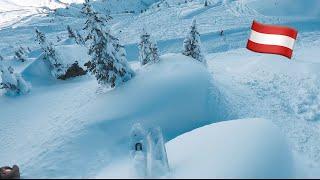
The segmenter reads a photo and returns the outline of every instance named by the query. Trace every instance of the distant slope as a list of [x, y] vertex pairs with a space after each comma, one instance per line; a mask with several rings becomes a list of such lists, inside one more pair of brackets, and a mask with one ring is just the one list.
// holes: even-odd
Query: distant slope
[[83, 1], [81, 0], [22, 0], [1, 0], [0, 3], [0, 28], [10, 26], [25, 19], [34, 15], [40, 14], [47, 13], [49, 9], [65, 8], [69, 3], [78, 3]]
[[268, 1], [254, 0], [256, 1], [249, 0], [248, 5], [250, 7], [256, 10], [262, 14], [264, 15], [273, 16], [287, 16], [308, 17], [320, 17], [320, 1], [318, 0], [309, 0], [305, 1], [301, 0], [266, 0]]

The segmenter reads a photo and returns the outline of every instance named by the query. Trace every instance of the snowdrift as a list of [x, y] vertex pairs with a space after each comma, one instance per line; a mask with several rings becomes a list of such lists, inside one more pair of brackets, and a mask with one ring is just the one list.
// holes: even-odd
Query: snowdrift
[[293, 168], [291, 151], [282, 133], [270, 121], [262, 119], [243, 119], [212, 124], [195, 130], [178, 137], [167, 143], [167, 148], [169, 163], [172, 170], [172, 174], [173, 178], [288, 178], [293, 177], [294, 166]]

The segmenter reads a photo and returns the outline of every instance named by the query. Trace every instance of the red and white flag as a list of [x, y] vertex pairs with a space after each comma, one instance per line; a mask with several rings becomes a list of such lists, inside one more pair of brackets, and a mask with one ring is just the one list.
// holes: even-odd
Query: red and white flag
[[247, 49], [251, 50], [252, 51], [262, 53], [266, 53], [282, 55], [290, 59], [291, 59], [294, 45], [298, 33], [295, 29], [288, 27], [283, 26], [267, 25], [256, 22], [258, 21], [253, 21], [253, 23], [251, 29], [251, 34], [248, 41], [247, 45]]

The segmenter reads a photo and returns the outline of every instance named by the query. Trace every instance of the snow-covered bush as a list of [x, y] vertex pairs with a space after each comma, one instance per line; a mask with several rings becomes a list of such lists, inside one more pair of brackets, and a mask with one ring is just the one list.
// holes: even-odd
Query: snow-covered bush
[[13, 57], [17, 60], [22, 61], [20, 62], [25, 62], [27, 60], [26, 53], [27, 55], [27, 50], [25, 48], [21, 47], [15, 52], [15, 57]]
[[0, 68], [1, 73], [1, 77], [2, 81], [0, 84], [0, 89], [5, 89], [7, 95], [13, 96], [14, 95], [18, 95], [27, 94], [31, 89], [31, 85], [23, 79], [23, 77], [18, 73], [14, 73], [14, 69], [12, 67], [4, 68], [2, 65]]
[[118, 48], [120, 47], [118, 39], [111, 35], [110, 29], [106, 23], [112, 18], [108, 14], [107, 16], [100, 14], [94, 11], [91, 6], [89, 0], [86, 0], [82, 9], [82, 12], [86, 15], [87, 19], [84, 29], [88, 32], [87, 33], [85, 40], [91, 42], [89, 53], [92, 57], [89, 70], [93, 74], [94, 74], [99, 84], [101, 84], [112, 88], [118, 86], [123, 83], [129, 80], [135, 75], [127, 63], [126, 59], [123, 58], [123, 48]]
[[140, 35], [139, 52], [139, 58], [141, 65], [146, 65], [146, 64], [159, 62], [160, 59], [159, 56], [157, 45], [156, 43], [151, 41], [150, 38], [150, 34], [148, 34], [144, 29], [143, 32], [141, 36]]
[[183, 45], [184, 49], [183, 54], [187, 56], [189, 56], [197, 60], [206, 64], [206, 60], [202, 53], [201, 46], [200, 35], [197, 28], [196, 20], [194, 19], [190, 28], [190, 32], [187, 35], [184, 41]]
[[67, 68], [62, 64], [56, 51], [53, 44], [52, 43], [47, 41], [45, 34], [40, 31], [37, 29], [35, 30], [36, 34], [36, 41], [38, 42], [42, 49], [44, 53], [44, 60], [48, 62], [49, 62], [51, 71], [51, 73], [54, 77], [60, 79], [58, 78], [64, 75], [65, 75]]

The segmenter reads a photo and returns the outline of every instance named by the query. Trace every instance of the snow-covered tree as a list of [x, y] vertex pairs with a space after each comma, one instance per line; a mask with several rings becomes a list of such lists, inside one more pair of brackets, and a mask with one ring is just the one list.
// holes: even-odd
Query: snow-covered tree
[[68, 25], [67, 28], [68, 33], [68, 37], [72, 39], [72, 38], [76, 39], [77, 37], [77, 36], [73, 29]]
[[87, 17], [84, 30], [86, 30], [87, 34], [85, 40], [91, 42], [89, 53], [92, 57], [91, 64], [89, 69], [93, 75], [94, 74], [99, 84], [105, 85], [113, 88], [129, 80], [134, 76], [133, 72], [123, 59], [119, 48], [117, 48], [118, 44], [118, 39], [111, 35], [110, 30], [107, 24], [111, 17], [108, 15], [106, 16], [98, 13], [93, 10], [88, 0], [85, 1], [82, 11]]
[[189, 56], [197, 60], [206, 64], [206, 61], [202, 53], [201, 46], [200, 35], [197, 28], [196, 20], [194, 19], [190, 28], [190, 32], [187, 35], [184, 41], [183, 45], [184, 49], [183, 54], [187, 56]]
[[1, 54], [0, 57], [0, 62], [4, 60], [3, 56]]
[[204, 5], [206, 8], [208, 5], [208, 0], [205, 0]]
[[80, 45], [84, 45], [85, 43], [83, 39], [83, 38], [79, 32], [80, 31], [77, 31], [73, 29], [68, 25], [67, 27], [68, 37], [68, 38], [73, 39], [76, 43]]
[[125, 81], [127, 81], [131, 79], [134, 74], [134, 72], [129, 65], [126, 57], [126, 51], [123, 45], [120, 44], [119, 39], [115, 38], [117, 39], [114, 39], [114, 43], [115, 49], [117, 53], [116, 55], [116, 59], [120, 60], [119, 61], [128, 72], [126, 77], [124, 77]]
[[60, 42], [63, 40], [59, 37], [61, 36], [56, 36], [57, 40], [55, 41]]
[[55, 77], [59, 79], [60, 77], [64, 75], [66, 71], [66, 67], [62, 64], [56, 51], [53, 44], [52, 43], [47, 41], [45, 34], [40, 31], [37, 28], [36, 30], [36, 41], [38, 42], [42, 49], [44, 53], [43, 56], [45, 61], [46, 61], [50, 64], [51, 74]]
[[12, 67], [4, 68], [2, 65], [0, 68], [1, 73], [1, 77], [2, 81], [0, 84], [0, 89], [5, 89], [7, 95], [19, 95], [28, 93], [31, 89], [31, 85], [23, 79], [23, 77], [18, 73], [14, 73], [14, 69]]
[[151, 49], [150, 47], [152, 58], [155, 64], [156, 63], [160, 61], [160, 60], [158, 47], [156, 42], [152, 42], [151, 45]]
[[20, 62], [25, 62], [27, 59], [26, 55], [27, 51], [22, 47], [20, 47], [15, 53], [15, 57], [13, 57], [17, 60], [22, 61]]
[[86, 34], [84, 40], [86, 42], [90, 40], [93, 40], [95, 33], [96, 35], [95, 28], [104, 29], [105, 31], [109, 30], [109, 27], [107, 27], [107, 22], [111, 20], [113, 18], [110, 16], [110, 12], [106, 12], [108, 13], [105, 15], [97, 13], [93, 8], [91, 4], [90, 0], [85, 0], [85, 1], [82, 8], [81, 13], [84, 14], [87, 19], [85, 23], [84, 31], [85, 30], [86, 30]]
[[156, 43], [151, 41], [150, 33], [149, 35], [144, 29], [143, 32], [141, 36], [140, 35], [139, 52], [139, 58], [141, 65], [146, 65], [146, 64], [159, 62], [160, 59], [159, 58], [158, 49]]
[[77, 39], [76, 37], [76, 43], [80, 45], [85, 45], [85, 41], [82, 36], [78, 30], [76, 30], [76, 35]]

